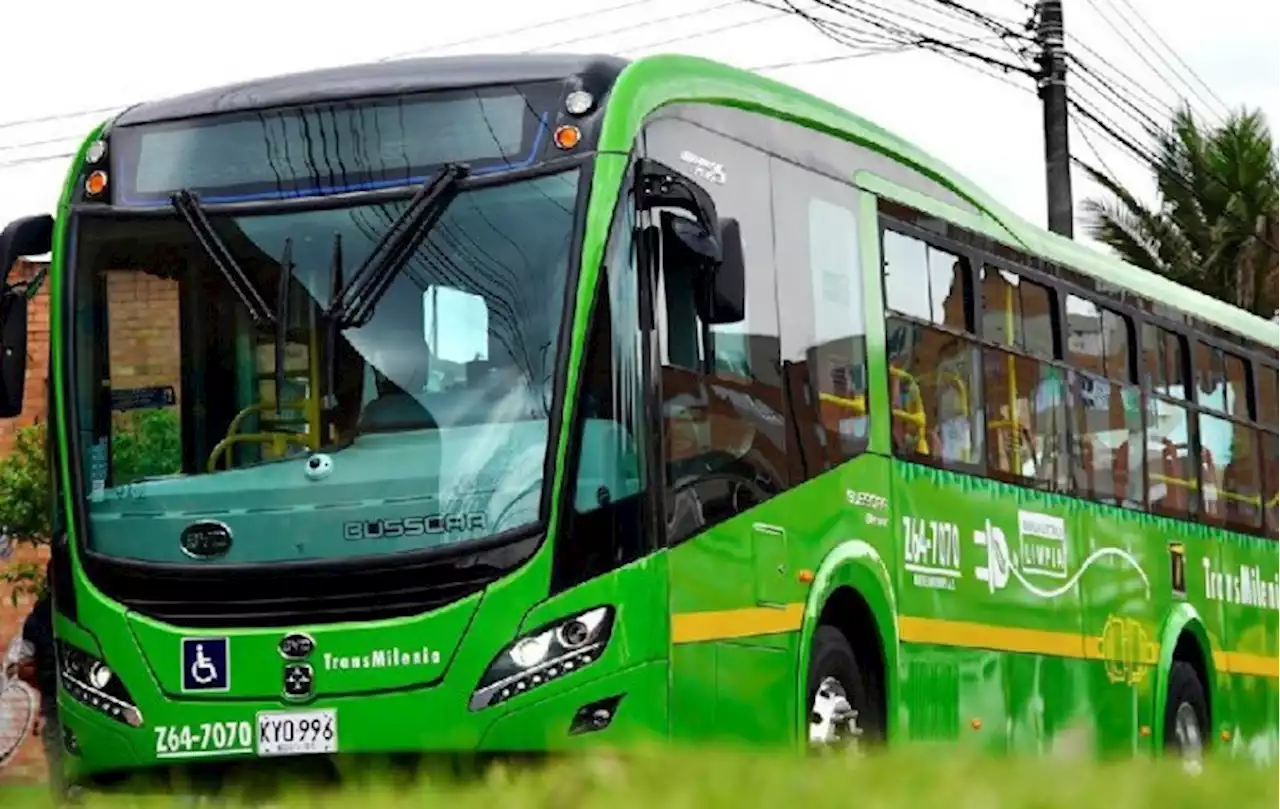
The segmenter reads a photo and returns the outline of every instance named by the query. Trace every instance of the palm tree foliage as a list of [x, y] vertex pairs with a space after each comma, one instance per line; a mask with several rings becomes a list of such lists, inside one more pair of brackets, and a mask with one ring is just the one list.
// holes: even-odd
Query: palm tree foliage
[[1083, 203], [1088, 233], [1132, 264], [1166, 276], [1180, 283], [1269, 319], [1277, 316], [1278, 173], [1276, 149], [1268, 126], [1260, 112], [1236, 112], [1218, 127], [1205, 127], [1186, 109], [1175, 112], [1168, 130], [1156, 133], [1148, 158], [1156, 183], [1160, 203], [1152, 208], [1106, 174], [1086, 165], [1084, 170], [1109, 193], [1112, 199], [1088, 199]]

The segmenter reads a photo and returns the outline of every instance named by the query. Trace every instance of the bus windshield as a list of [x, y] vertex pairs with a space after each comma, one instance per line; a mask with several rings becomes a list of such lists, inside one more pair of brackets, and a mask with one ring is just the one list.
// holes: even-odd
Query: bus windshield
[[91, 548], [104, 555], [151, 562], [251, 563], [311, 560], [416, 550], [479, 539], [531, 524], [538, 518], [579, 174], [572, 170], [462, 191], [449, 202], [419, 248], [402, 265], [365, 320], [328, 326], [325, 316], [336, 285], [351, 277], [409, 201], [254, 215], [209, 214], [209, 223], [272, 316], [257, 319], [230, 277], [219, 270], [181, 216], [83, 217], [78, 221], [74, 276], [76, 403]]

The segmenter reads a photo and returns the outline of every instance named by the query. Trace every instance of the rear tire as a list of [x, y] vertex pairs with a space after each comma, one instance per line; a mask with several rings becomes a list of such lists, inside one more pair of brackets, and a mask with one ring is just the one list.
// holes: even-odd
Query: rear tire
[[1203, 767], [1203, 762], [1209, 736], [1210, 715], [1205, 689], [1195, 668], [1187, 661], [1175, 660], [1171, 666], [1164, 719], [1164, 745], [1167, 752], [1177, 754], [1182, 760], [1184, 769], [1191, 773], [1199, 773]]
[[807, 684], [807, 727], [809, 747], [817, 749], [842, 748], [859, 749], [882, 738], [882, 722], [867, 669], [860, 662], [847, 639], [839, 629], [829, 625], [820, 625], [815, 632], [812, 643]]

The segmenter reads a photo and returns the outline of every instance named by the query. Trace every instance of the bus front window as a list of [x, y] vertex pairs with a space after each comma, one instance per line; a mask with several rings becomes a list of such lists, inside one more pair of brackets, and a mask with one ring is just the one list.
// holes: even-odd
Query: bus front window
[[328, 558], [420, 549], [487, 537], [533, 523], [538, 516], [578, 176], [574, 170], [459, 192], [420, 245], [398, 269], [365, 320], [334, 325], [326, 317], [336, 284], [347, 283], [408, 201], [246, 216], [208, 215], [210, 224], [272, 316], [255, 318], [251, 298], [218, 268], [181, 215], [80, 218], [74, 276], [77, 411], [92, 548], [106, 555], [155, 562], [182, 562], [193, 554], [179, 539], [190, 525], [212, 519], [227, 526], [235, 541], [217, 562], [245, 563]]

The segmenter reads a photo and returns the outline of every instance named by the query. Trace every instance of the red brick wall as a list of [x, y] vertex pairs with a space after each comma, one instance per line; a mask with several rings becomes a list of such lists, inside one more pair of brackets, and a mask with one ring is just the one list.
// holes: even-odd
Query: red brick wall
[[[47, 409], [46, 392], [49, 339], [49, 321], [47, 283], [31, 303], [28, 314], [28, 361], [23, 414], [17, 419], [0, 419], [0, 457], [9, 452], [14, 434], [19, 428], [44, 420]], [[11, 685], [0, 697], [0, 760], [9, 757], [0, 764], [0, 782], [34, 782], [44, 778], [46, 770], [42, 749], [38, 739], [33, 736], [24, 739], [13, 754], [9, 753], [20, 736], [27, 732], [26, 703], [30, 696]], [[0, 585], [0, 649], [6, 649], [13, 638], [20, 635], [22, 623], [31, 604], [22, 598], [15, 607], [11, 598], [11, 588]], [[7, 566], [22, 562], [44, 562], [44, 549], [22, 547], [6, 559], [0, 560], [0, 565]], [[21, 261], [9, 278], [14, 282], [31, 277], [41, 267]]]

